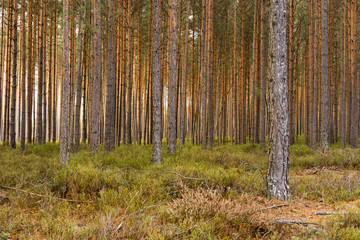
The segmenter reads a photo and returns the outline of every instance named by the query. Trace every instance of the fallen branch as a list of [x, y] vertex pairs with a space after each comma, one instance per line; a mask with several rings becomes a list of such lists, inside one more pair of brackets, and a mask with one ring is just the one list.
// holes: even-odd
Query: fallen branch
[[275, 205], [260, 209], [257, 211], [262, 211], [270, 209], [279, 208], [286, 206], [288, 206], [288, 204], [282, 204], [278, 205]]
[[[349, 214], [352, 212], [331, 212], [322, 211], [318, 212], [315, 212], [315, 215], [340, 215], [345, 214]], [[360, 212], [353, 212], [353, 214], [359, 214]]]
[[62, 198], [51, 196], [44, 195], [35, 193], [20, 189], [6, 186], [0, 186], [1, 188], [5, 189], [12, 190], [28, 194], [34, 196], [45, 198], [52, 198], [57, 200], [70, 202], [81, 203], [90, 203], [93, 201], [87, 201], [75, 200]]
[[166, 170], [168, 171], [155, 171], [141, 170], [134, 168], [130, 166], [126, 166], [128, 167], [124, 167], [123, 169], [131, 169], [137, 172], [151, 173], [156, 174], [161, 174], [165, 173], [172, 174], [176, 175], [184, 179], [195, 180], [204, 180], [200, 178], [196, 178], [184, 176], [177, 172]]
[[315, 223], [308, 222], [304, 222], [300, 220], [277, 220], [273, 223], [275, 224], [279, 224], [292, 225], [297, 224], [302, 225], [306, 227], [311, 227], [311, 225], [320, 226], [318, 227], [323, 227], [322, 225]]

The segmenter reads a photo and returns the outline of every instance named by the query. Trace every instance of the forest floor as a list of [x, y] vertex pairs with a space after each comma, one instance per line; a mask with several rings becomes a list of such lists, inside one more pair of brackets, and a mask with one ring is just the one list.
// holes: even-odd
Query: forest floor
[[[102, 148], [97, 157], [92, 157], [86, 145], [81, 146], [80, 152], [71, 156], [70, 166], [66, 168], [59, 165], [59, 144], [48, 143], [42, 146], [28, 145], [24, 154], [19, 149], [13, 150], [6, 146], [0, 146], [0, 239], [291, 239], [360, 239], [360, 151], [349, 148], [341, 149], [339, 144], [332, 145], [330, 152], [326, 155], [313, 151], [305, 145], [301, 137], [298, 143], [290, 147], [290, 179], [291, 199], [288, 203], [267, 200], [265, 194], [265, 180], [267, 164], [267, 153], [260, 151], [258, 144], [253, 148], [249, 145], [236, 146], [231, 144], [215, 147], [213, 151], [203, 152], [199, 146], [192, 146], [187, 144], [174, 155], [169, 157], [166, 151], [166, 144], [163, 144], [163, 165], [157, 166], [151, 163], [152, 146], [120, 146], [108, 155]], [[319, 215], [319, 212], [332, 213], [329, 215]]]

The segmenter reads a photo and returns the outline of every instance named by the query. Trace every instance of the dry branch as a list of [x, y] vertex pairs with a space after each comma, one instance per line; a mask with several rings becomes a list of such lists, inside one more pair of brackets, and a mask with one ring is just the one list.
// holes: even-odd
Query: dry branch
[[315, 223], [308, 222], [304, 222], [300, 220], [277, 220], [273, 223], [275, 224], [279, 224], [292, 225], [297, 224], [302, 225], [306, 227], [313, 227], [310, 225], [320, 226], [318, 227], [323, 227], [322, 225]]
[[[333, 212], [321, 211], [319, 212], [315, 212], [315, 215], [337, 215], [348, 214], [351, 212]], [[354, 214], [359, 214], [359, 212], [354, 212]]]
[[270, 209], [279, 208], [286, 206], [288, 206], [288, 204], [281, 204], [279, 205], [275, 205], [263, 208], [258, 210], [258, 211], [262, 211]]
[[127, 167], [122, 168], [125, 169], [131, 169], [137, 172], [149, 173], [158, 174], [164, 174], [164, 173], [177, 175], [178, 176], [184, 179], [195, 180], [204, 180], [200, 178], [196, 178], [184, 176], [181, 174], [177, 172], [168, 170], [164, 171], [154, 171], [140, 170], [129, 166]]
[[93, 201], [87, 201], [75, 200], [62, 198], [51, 196], [44, 195], [35, 193], [20, 189], [6, 186], [0, 186], [1, 188], [5, 189], [12, 190], [28, 194], [34, 196], [45, 198], [52, 198], [57, 200], [70, 202], [81, 203], [90, 203]]

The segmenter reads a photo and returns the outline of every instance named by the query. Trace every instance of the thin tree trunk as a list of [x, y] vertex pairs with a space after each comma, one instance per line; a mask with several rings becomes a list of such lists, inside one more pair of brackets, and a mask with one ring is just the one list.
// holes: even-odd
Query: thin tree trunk
[[131, 1], [128, 1], [128, 12], [129, 14], [127, 18], [129, 22], [128, 25], [128, 50], [127, 48], [128, 54], [128, 62], [129, 60], [128, 67], [129, 67], [128, 71], [128, 75], [127, 90], [128, 90], [127, 97], [127, 112], [126, 137], [127, 137], [126, 141], [127, 145], [132, 143], [131, 133], [132, 127], [132, 95], [133, 75], [133, 44], [134, 46], [133, 37], [133, 31], [134, 33], [131, 23], [132, 20], [131, 15], [132, 12], [131, 7]]
[[13, 23], [13, 41], [14, 47], [13, 52], [13, 56], [12, 79], [11, 90], [12, 88], [11, 95], [11, 115], [10, 136], [10, 147], [15, 149], [16, 147], [16, 136], [15, 132], [16, 112], [16, 99], [17, 77], [17, 59], [18, 49], [17, 40], [18, 36], [17, 32], [18, 10], [18, 6], [17, 0], [13, 0]]
[[246, 142], [246, 89], [245, 68], [245, 0], [242, 0], [242, 18], [241, 23], [242, 21], [241, 40], [241, 89], [242, 87], [241, 93], [242, 97], [241, 112], [241, 133], [241, 144], [245, 144]]
[[[25, 147], [25, 131], [26, 121], [25, 117], [26, 113], [26, 106], [25, 108], [26, 98], [26, 68], [26, 34], [25, 7], [25, 0], [22, 0], [21, 7], [21, 14], [22, 34], [22, 75], [21, 79], [22, 83], [22, 93], [21, 104], [22, 108], [21, 117], [21, 149], [24, 153]], [[1, 107], [0, 108], [0, 116], [1, 114]], [[3, 86], [1, 85], [1, 81], [0, 80], [0, 86]], [[0, 94], [0, 95], [2, 99], [1, 92]], [[1, 117], [0, 120], [1, 122]], [[1, 105], [1, 101], [0, 104]]]
[[201, 50], [201, 135], [202, 149], [205, 150], [207, 149], [207, 121], [206, 117], [207, 99], [207, 80], [206, 76], [207, 70], [207, 63], [205, 54], [206, 52], [206, 38], [207, 34], [206, 27], [206, 0], [202, 0], [202, 30], [201, 39], [202, 43]]
[[180, 142], [180, 146], [184, 145], [185, 144], [186, 132], [185, 130], [186, 126], [186, 108], [187, 110], [186, 103], [187, 105], [186, 96], [186, 87], [187, 67], [187, 63], [188, 43], [189, 21], [189, 18], [190, 2], [189, 0], [187, 2], [186, 13], [185, 15], [186, 19], [185, 46], [184, 53], [183, 74], [182, 80], [183, 80], [182, 92], [181, 105], [181, 125]]
[[142, 67], [142, 60], [141, 47], [142, 43], [141, 34], [142, 34], [141, 27], [141, 0], [138, 0], [138, 67], [138, 116], [138, 144], [141, 145], [142, 135], [142, 87], [142, 77], [141, 73]]
[[115, 106], [115, 49], [115, 30], [116, 32], [114, 21], [114, 2], [110, 0], [108, 4], [109, 10], [109, 21], [108, 44], [108, 49], [107, 72], [107, 84], [106, 93], [107, 91], [106, 98], [106, 107], [105, 138], [105, 149], [108, 151], [112, 151], [115, 146], [115, 114], [114, 110]]
[[208, 112], [207, 110], [208, 118], [208, 142], [210, 150], [214, 149], [213, 148], [214, 140], [214, 116], [213, 111], [214, 113], [213, 106], [213, 59], [214, 61], [213, 54], [213, 45], [214, 47], [213, 40], [213, 30], [214, 26], [213, 19], [213, 11], [214, 5], [213, 0], [208, 0], [208, 12], [207, 10], [208, 18], [208, 47], [207, 45], [208, 53], [208, 74], [207, 72], [208, 78]]
[[265, 138], [266, 134], [265, 123], [265, 108], [266, 94], [265, 73], [265, 4], [266, 4], [265, 0], [261, 0], [261, 41], [260, 39], [261, 43], [260, 42], [261, 48], [260, 52], [261, 54], [260, 61], [262, 62], [260, 63], [261, 69], [261, 91], [260, 110], [260, 149], [263, 150], [265, 149]]
[[80, 5], [79, 20], [79, 25], [78, 44], [77, 67], [76, 80], [74, 92], [75, 98], [75, 118], [74, 122], [75, 122], [74, 126], [75, 134], [75, 144], [74, 151], [77, 152], [79, 151], [80, 139], [80, 120], [81, 100], [81, 96], [82, 76], [83, 72], [82, 71], [82, 64], [83, 42], [84, 35], [83, 24], [83, 19], [86, 13], [86, 7], [84, 7], [85, 11], [83, 14], [83, 12], [81, 7]]
[[294, 4], [293, 0], [289, 0], [289, 25], [290, 23], [289, 30], [289, 67], [288, 74], [289, 80], [288, 78], [289, 86], [289, 139], [290, 145], [294, 144], [294, 126], [293, 119], [294, 111], [293, 107], [294, 105], [293, 101], [294, 79], [294, 56], [293, 58], [294, 50], [294, 45], [293, 41], [294, 35], [293, 30], [294, 32]]
[[69, 111], [68, 107], [69, 103], [69, 49], [69, 0], [64, 0], [63, 3], [63, 45], [64, 43], [63, 52], [63, 65], [64, 77], [62, 86], [61, 103], [61, 129], [60, 134], [61, 132], [60, 139], [60, 162], [63, 164], [68, 164], [67, 157], [67, 153], [68, 131], [68, 115]]
[[321, 75], [321, 115], [321, 123], [320, 146], [320, 151], [326, 154], [329, 148], [328, 143], [328, 127], [329, 105], [328, 80], [328, 43], [327, 45], [328, 37], [328, 0], [322, 0], [322, 28], [321, 41], [322, 39], [321, 48], [322, 53], [321, 66], [322, 70]]
[[37, 135], [37, 142], [38, 144], [42, 144], [42, 130], [43, 108], [43, 93], [44, 71], [44, 25], [45, 27], [44, 20], [45, 19], [43, 16], [45, 13], [44, 0], [41, 0], [41, 6], [39, 20], [39, 68], [38, 75], [37, 108], [37, 125], [36, 129]]
[[[2, 9], [1, 14], [1, 33], [0, 31], [1, 36], [0, 49], [1, 47], [0, 54], [0, 73], [1, 71], [0, 78], [0, 135], [1, 137], [2, 119], [2, 111], [3, 89], [3, 73], [4, 55], [4, 49], [5, 45], [4, 34], [4, 18], [5, 10], [4, 12], [5, 6], [5, 0], [2, 0], [2, 4], [1, 9]], [[31, 19], [31, 18], [32, 17], [28, 18]]]
[[351, 0], [351, 40], [352, 64], [351, 68], [352, 70], [351, 75], [352, 82], [351, 80], [352, 86], [352, 96], [351, 102], [352, 100], [351, 123], [351, 140], [350, 140], [352, 149], [353, 148], [358, 148], [358, 138], [359, 134], [358, 129], [358, 96], [359, 94], [357, 84], [358, 79], [357, 78], [357, 47], [356, 49], [357, 43], [356, 45], [357, 37], [357, 1], [355, 0]]
[[54, 76], [53, 82], [54, 96], [53, 100], [52, 113], [52, 127], [53, 125], [52, 132], [52, 142], [55, 143], [57, 136], [56, 137], [57, 129], [57, 107], [58, 91], [57, 86], [58, 88], [57, 79], [57, 56], [57, 9], [58, 8], [54, 7], [54, 12], [55, 10], [54, 17], [54, 51], [53, 55], [54, 55], [52, 71], [53, 69], [53, 78]]
[[153, 96], [152, 94], [153, 100], [153, 159], [154, 164], [161, 164], [161, 107], [160, 88], [161, 90], [160, 83], [160, 74], [159, 59], [160, 51], [159, 46], [160, 48], [159, 40], [160, 36], [159, 31], [160, 33], [159, 24], [159, 0], [153, 0], [152, 4], [153, 6], [153, 24], [152, 22], [153, 28], [152, 52], [153, 62], [152, 60], [153, 68], [152, 76], [153, 80], [152, 88]]
[[170, 33], [169, 52], [170, 56], [169, 57], [169, 75], [168, 108], [168, 139], [168, 153], [173, 155], [176, 151], [176, 133], [177, 121], [176, 117], [177, 103], [176, 85], [177, 73], [177, 0], [170, 0], [170, 8], [169, 12], [170, 20]]
[[238, 144], [238, 134], [239, 136], [238, 129], [238, 111], [237, 94], [238, 96], [237, 89], [238, 84], [237, 81], [238, 77], [237, 62], [237, 1], [235, 1], [234, 4], [234, 26], [233, 53], [233, 100], [234, 112], [233, 116], [234, 120], [235, 143], [237, 146]]

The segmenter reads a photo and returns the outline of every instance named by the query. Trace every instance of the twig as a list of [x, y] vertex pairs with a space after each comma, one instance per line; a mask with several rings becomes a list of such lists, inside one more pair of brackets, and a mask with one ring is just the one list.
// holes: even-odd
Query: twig
[[297, 224], [302, 225], [306, 227], [312, 227], [309, 225], [313, 225], [322, 227], [322, 225], [315, 223], [308, 222], [304, 222], [300, 220], [277, 220], [273, 223], [276, 224], [283, 224], [290, 225]]
[[135, 197], [140, 192], [138, 191], [131, 199], [128, 204], [124, 212], [122, 219], [119, 221], [121, 222], [116, 229], [117, 232], [118, 230], [119, 229], [120, 229], [123, 223], [123, 220], [126, 215], [127, 212], [130, 206], [130, 205]]
[[165, 204], [167, 202], [162, 202], [162, 203], [154, 205], [147, 206], [139, 210], [127, 215], [123, 214], [125, 215], [121, 218], [120, 223], [116, 229], [114, 230], [118, 231], [120, 231], [118, 230], [122, 227], [123, 221], [124, 220], [128, 217], [138, 213], [144, 211], [145, 209], [154, 208], [161, 205]]
[[61, 198], [53, 196], [49, 196], [35, 193], [20, 189], [6, 186], [0, 186], [1, 188], [6, 189], [12, 190], [28, 194], [34, 196], [36, 196], [46, 198], [52, 198], [57, 200], [70, 202], [81, 203], [90, 203], [93, 202], [89, 200], [89, 201], [74, 200], [70, 199]]
[[261, 239], [261, 240], [265, 238], [265, 236], [271, 232], [271, 230], [270, 230], [264, 234]]
[[[319, 212], [315, 212], [315, 215], [336, 215], [349, 214], [349, 212], [331, 212], [321, 211]], [[359, 214], [359, 212], [354, 212], [354, 214]]]
[[288, 204], [282, 204], [278, 205], [275, 205], [260, 209], [257, 211], [262, 211], [275, 208], [280, 208], [286, 206], [288, 206]]
[[184, 176], [177, 172], [166, 170], [168, 171], [155, 171], [141, 170], [134, 168], [130, 166], [126, 166], [128, 167], [124, 167], [123, 169], [131, 169], [137, 172], [152, 173], [156, 174], [160, 174], [164, 173], [173, 174], [178, 176], [184, 179], [195, 180], [204, 180], [200, 178], [195, 178]]

